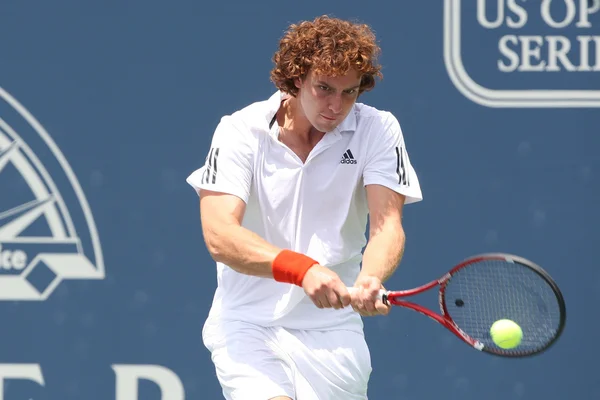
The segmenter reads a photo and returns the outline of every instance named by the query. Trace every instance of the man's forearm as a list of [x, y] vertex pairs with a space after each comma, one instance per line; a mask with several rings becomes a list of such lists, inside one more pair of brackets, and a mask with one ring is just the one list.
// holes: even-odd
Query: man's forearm
[[383, 282], [390, 278], [395, 271], [403, 256], [405, 244], [405, 234], [402, 228], [388, 228], [371, 235], [363, 255], [362, 268], [360, 275], [374, 276], [378, 278]]
[[229, 225], [230, 226], [220, 228], [218, 232], [206, 232], [205, 235], [207, 247], [213, 259], [226, 265], [239, 272], [244, 274], [262, 277], [273, 277], [272, 266], [273, 261], [281, 250], [277, 247], [269, 243], [261, 237], [253, 232], [241, 226]]

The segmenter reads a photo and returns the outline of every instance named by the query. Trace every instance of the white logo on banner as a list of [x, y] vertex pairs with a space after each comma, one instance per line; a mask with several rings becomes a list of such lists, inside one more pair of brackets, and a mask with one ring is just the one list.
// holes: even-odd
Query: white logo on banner
[[[504, 74], [558, 72], [562, 71], [592, 73], [600, 80], [600, 35], [591, 35], [593, 26], [590, 16], [600, 11], [600, 0], [541, 0], [531, 1], [527, 9], [523, 6], [527, 0], [477, 0], [477, 21], [480, 27], [491, 30], [501, 27], [513, 31], [499, 38], [498, 42], [493, 44], [499, 49], [496, 63], [491, 67]], [[490, 89], [474, 81], [467, 72], [463, 63], [461, 49], [461, 0], [445, 0], [444, 19], [444, 61], [451, 80], [461, 93], [471, 100], [479, 104], [491, 107], [600, 107], [600, 89], [570, 89], [566, 90], [550, 89], [539, 90], [532, 88], [517, 90]], [[530, 14], [534, 10], [539, 13], [545, 25], [549, 28], [556, 30], [557, 35], [538, 35], [524, 34], [519, 30], [526, 26]], [[561, 28], [574, 27], [581, 33], [574, 38], [570, 38], [561, 34]], [[486, 16], [486, 2], [494, 3], [497, 7]], [[553, 1], [561, 4], [560, 12], [551, 8]], [[547, 55], [542, 58], [542, 49]]]
[[0, 300], [45, 300], [64, 279], [101, 279], [105, 278], [104, 265], [100, 244], [93, 217], [86, 198], [76, 177], [64, 156], [45, 129], [28, 110], [0, 86], [0, 194]]

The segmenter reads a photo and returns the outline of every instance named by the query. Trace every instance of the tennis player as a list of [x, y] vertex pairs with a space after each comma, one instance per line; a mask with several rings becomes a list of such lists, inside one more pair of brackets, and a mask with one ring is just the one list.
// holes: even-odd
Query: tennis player
[[[357, 102], [360, 94], [373, 88], [381, 73], [377, 58], [380, 51], [370, 27], [325, 16], [291, 25], [279, 43], [270, 77], [278, 90], [269, 98], [252, 104], [220, 119], [204, 164], [186, 179], [199, 195], [201, 222], [205, 243], [217, 266], [217, 288], [203, 331], [203, 342], [210, 352], [225, 399], [238, 400], [296, 399], [301, 400], [367, 399], [367, 386], [371, 371], [370, 353], [363, 333], [362, 316], [388, 315], [390, 308], [377, 299], [377, 294], [403, 257], [405, 237], [401, 222], [403, 205], [422, 200], [419, 182], [409, 158], [399, 122], [392, 114]], [[368, 242], [365, 236], [368, 215], [370, 224]], [[351, 295], [346, 287], [359, 288]]]

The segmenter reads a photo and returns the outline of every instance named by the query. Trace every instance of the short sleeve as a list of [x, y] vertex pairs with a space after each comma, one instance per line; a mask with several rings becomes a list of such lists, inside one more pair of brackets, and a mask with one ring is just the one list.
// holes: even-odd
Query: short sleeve
[[211, 146], [207, 153], [204, 165], [190, 174], [186, 180], [197, 192], [202, 189], [235, 195], [247, 203], [252, 183], [254, 154], [252, 136], [250, 132], [241, 132], [232, 122], [231, 117], [223, 117], [216, 129], [211, 142]]
[[392, 114], [386, 113], [385, 117], [372, 125], [371, 137], [373, 138], [370, 142], [367, 157], [367, 161], [363, 173], [364, 185], [379, 184], [406, 196], [405, 204], [417, 202], [422, 200], [422, 193], [417, 175], [410, 161], [399, 122]]

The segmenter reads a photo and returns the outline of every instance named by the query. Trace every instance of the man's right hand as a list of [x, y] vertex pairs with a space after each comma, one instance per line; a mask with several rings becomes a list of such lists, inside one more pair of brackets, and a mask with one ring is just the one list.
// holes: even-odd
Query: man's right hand
[[330, 308], [339, 309], [350, 305], [351, 301], [351, 297], [346, 286], [335, 272], [321, 265], [315, 264], [306, 273], [302, 282], [302, 286], [305, 292], [318, 308]]

